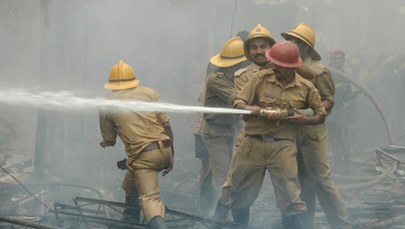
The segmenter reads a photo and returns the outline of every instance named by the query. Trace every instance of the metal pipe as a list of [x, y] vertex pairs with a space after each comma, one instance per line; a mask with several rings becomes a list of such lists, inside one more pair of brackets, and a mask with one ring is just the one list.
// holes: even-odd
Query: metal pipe
[[375, 229], [384, 228], [388, 228], [393, 225], [399, 223], [403, 221], [405, 221], [405, 215], [402, 215], [398, 216], [385, 220], [375, 223], [374, 223], [367, 228], [377, 228]]
[[372, 187], [379, 183], [380, 183], [388, 176], [385, 174], [381, 174], [373, 180], [367, 182], [354, 184], [350, 185], [337, 185], [338, 190], [343, 191], [358, 191], [367, 189]]
[[0, 221], [6, 222], [8, 223], [20, 225], [32, 228], [45, 229], [62, 229], [62, 228], [54, 226], [47, 225], [45, 224], [37, 223], [30, 221], [21, 219], [16, 217], [12, 217], [0, 215]]

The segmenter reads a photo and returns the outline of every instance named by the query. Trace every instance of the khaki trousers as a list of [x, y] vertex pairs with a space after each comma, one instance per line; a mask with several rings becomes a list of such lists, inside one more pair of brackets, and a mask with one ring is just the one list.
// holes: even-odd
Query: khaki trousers
[[300, 179], [302, 190], [301, 198], [307, 203], [309, 215], [313, 218], [315, 213], [315, 194], [330, 224], [335, 228], [348, 224], [348, 215], [345, 204], [336, 188], [336, 187], [330, 176], [331, 173], [328, 159], [327, 148], [327, 131], [326, 124], [319, 124], [321, 125], [309, 126], [302, 126], [297, 140], [298, 149], [301, 155], [298, 157], [300, 170]]
[[235, 130], [233, 125], [217, 125], [204, 122], [202, 133], [202, 140], [207, 151], [208, 157], [202, 160], [202, 169], [200, 177], [200, 196], [202, 207], [202, 215], [204, 216], [211, 217], [217, 203], [222, 186], [226, 179], [233, 151]]
[[267, 170], [271, 178], [275, 193], [277, 204], [281, 211], [287, 215], [294, 215], [306, 212], [306, 205], [300, 198], [300, 187], [298, 179], [298, 174], [296, 156], [296, 142], [289, 140], [281, 140], [271, 143], [261, 141], [251, 137], [247, 136], [243, 141], [238, 150], [233, 156], [227, 179], [223, 187], [221, 194], [221, 203], [235, 209], [241, 209], [251, 206], [257, 197], [262, 185], [266, 170]]
[[[126, 176], [123, 182], [123, 187], [127, 194], [137, 191], [139, 195], [139, 202], [145, 218], [149, 222], [153, 217], [158, 216], [164, 217], [165, 212], [165, 208], [160, 196], [159, 176], [159, 172], [168, 166], [172, 157], [172, 152], [171, 147], [164, 147], [160, 141], [159, 144], [159, 148], [154, 150], [140, 153], [138, 157], [135, 160], [128, 163], [129, 172]], [[136, 190], [132, 189], [136, 186]]]

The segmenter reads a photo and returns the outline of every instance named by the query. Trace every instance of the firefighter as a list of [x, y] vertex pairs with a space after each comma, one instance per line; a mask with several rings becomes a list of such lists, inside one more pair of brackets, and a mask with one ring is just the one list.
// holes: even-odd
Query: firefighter
[[258, 71], [265, 68], [269, 68], [269, 65], [265, 55], [265, 52], [273, 46], [275, 42], [270, 31], [259, 23], [249, 33], [247, 38], [243, 45], [245, 57], [252, 62], [249, 66], [239, 69], [235, 74], [234, 86], [237, 94], [244, 86], [253, 74]]
[[[203, 143], [208, 155], [207, 160], [202, 160], [202, 171], [200, 177], [200, 196], [202, 215], [206, 217], [211, 217], [217, 201], [221, 187], [225, 181], [227, 174], [234, 144], [234, 138], [236, 131], [236, 125], [239, 120], [237, 115], [230, 114], [208, 113], [203, 113], [203, 121], [201, 129], [201, 136]], [[246, 60], [243, 49], [243, 42], [241, 38], [237, 36], [227, 41], [224, 45], [220, 53], [210, 58], [210, 63], [219, 68], [206, 77], [204, 97], [204, 106], [209, 107], [231, 108], [235, 96], [234, 87], [234, 72], [240, 68], [240, 64]]]
[[[264, 53], [274, 45], [275, 41], [272, 37], [270, 30], [258, 23], [249, 33], [244, 43], [244, 52], [247, 60], [252, 61], [250, 65], [235, 72], [234, 77], [235, 77], [234, 82], [235, 94], [237, 94], [246, 84], [252, 76], [255, 73], [263, 69], [270, 68], [270, 66]], [[250, 207], [245, 209], [232, 209], [232, 213], [233, 217], [237, 223], [246, 224], [249, 218], [243, 216], [249, 215]], [[239, 134], [237, 138], [235, 148], [234, 150], [236, 153], [239, 146], [243, 140], [245, 136], [244, 128], [244, 124], [242, 120], [240, 120]]]
[[[350, 163], [351, 145], [349, 134], [349, 128], [355, 121], [356, 107], [353, 99], [357, 96], [360, 91], [359, 90], [353, 91], [353, 85], [348, 80], [338, 76], [334, 76], [335, 88], [336, 88], [335, 101], [333, 108], [333, 112], [328, 120], [328, 130], [330, 147], [332, 151], [333, 159], [332, 171], [342, 174], [348, 171]], [[345, 52], [341, 50], [330, 50], [329, 66], [345, 74], [344, 64], [345, 62]]]
[[[107, 107], [99, 109], [99, 117], [102, 140], [100, 144], [103, 148], [115, 145], [117, 136], [119, 136], [124, 144], [127, 157], [126, 165], [127, 173], [123, 182], [123, 187], [126, 192], [128, 202], [132, 204], [138, 200], [144, 216], [148, 223], [148, 228], [168, 228], [164, 220], [165, 207], [160, 196], [159, 177], [159, 172], [165, 175], [172, 170], [174, 162], [173, 137], [169, 121], [169, 118], [165, 112], [139, 112], [116, 110]], [[133, 100], [149, 102], [155, 102], [159, 101], [159, 95], [154, 89], [140, 85], [140, 81], [136, 77], [132, 67], [121, 60], [118, 64], [114, 65], [110, 73], [109, 80], [104, 87], [113, 91], [105, 97], [106, 99], [117, 100]]]
[[[291, 42], [283, 41], [275, 44], [266, 53], [266, 57], [271, 63], [271, 68], [256, 72], [238, 94], [234, 102], [234, 107], [251, 111], [252, 115], [246, 117], [245, 130], [246, 136], [237, 151], [233, 156], [226, 183], [223, 187], [213, 219], [225, 219], [230, 208], [240, 210], [245, 213], [243, 221], [248, 222], [249, 214], [248, 210], [258, 196], [266, 171], [270, 174], [275, 193], [277, 204], [283, 214], [287, 216], [289, 223], [286, 228], [307, 228], [306, 212], [307, 208], [305, 203], [300, 198], [300, 187], [298, 179], [297, 163], [296, 136], [300, 125], [318, 124], [325, 121], [326, 112], [321, 103], [319, 94], [313, 84], [306, 80], [296, 73], [294, 69], [302, 64], [297, 46]], [[309, 107], [315, 111], [315, 115], [310, 117], [299, 114], [288, 118], [280, 112], [276, 115], [268, 115], [264, 112], [265, 116], [261, 116], [263, 109], [300, 109]]]
[[[299, 174], [302, 192], [301, 197], [306, 203], [308, 207], [308, 213], [311, 219], [311, 226], [313, 226], [313, 220], [315, 212], [315, 194], [319, 202], [333, 228], [350, 227], [346, 206], [337, 190], [335, 185], [330, 176], [330, 166], [328, 161], [327, 142], [327, 128], [325, 123], [311, 126], [302, 126], [298, 135], [297, 144], [299, 155], [298, 153]], [[304, 64], [312, 69], [315, 74], [313, 78], [310, 79], [319, 92], [323, 105], [329, 114], [334, 104], [334, 99], [335, 89], [331, 74], [327, 68], [320, 63], [321, 57], [315, 49], [315, 34], [312, 28], [306, 23], [302, 22], [287, 33], [281, 33], [281, 36], [287, 40], [295, 43], [299, 48], [301, 58]]]

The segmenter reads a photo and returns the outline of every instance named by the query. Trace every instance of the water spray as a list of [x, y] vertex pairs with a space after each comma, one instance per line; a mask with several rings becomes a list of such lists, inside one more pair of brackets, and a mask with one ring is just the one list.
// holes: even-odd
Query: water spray
[[53, 110], [70, 110], [75, 111], [92, 110], [100, 108], [107, 109], [119, 109], [140, 112], [163, 112], [186, 113], [218, 113], [241, 114], [251, 114], [251, 112], [246, 110], [226, 108], [220, 108], [196, 106], [186, 106], [160, 102], [149, 102], [129, 100], [108, 100], [100, 97], [92, 98], [85, 98], [74, 95], [74, 93], [69, 91], [54, 91], [32, 92], [22, 89], [15, 89], [11, 90], [0, 90], [0, 103], [3, 103], [11, 105], [21, 105]]
[[[197, 106], [187, 106], [161, 102], [151, 102], [128, 100], [112, 100], [99, 97], [93, 98], [85, 98], [77, 96], [72, 92], [66, 91], [57, 91], [31, 92], [21, 89], [15, 90], [0, 90], [0, 103], [3, 103], [11, 105], [22, 105], [35, 107], [52, 110], [67, 110], [78, 111], [100, 109], [126, 110], [138, 112], [163, 112], [186, 113], [217, 113], [240, 114], [252, 114], [252, 112], [247, 110], [227, 108], [221, 108]], [[282, 117], [279, 119], [285, 119], [286, 117], [295, 115], [294, 110], [289, 110], [274, 108], [263, 108], [260, 112], [261, 116], [266, 117], [272, 114]], [[307, 116], [312, 116], [314, 110], [310, 109], [297, 110]]]

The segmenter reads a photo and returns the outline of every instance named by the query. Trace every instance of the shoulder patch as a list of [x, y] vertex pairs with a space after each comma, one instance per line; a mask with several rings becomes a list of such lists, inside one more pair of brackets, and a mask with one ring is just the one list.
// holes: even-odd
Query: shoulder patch
[[215, 78], [220, 78], [225, 76], [224, 73], [220, 72], [214, 72], [210, 73], [207, 77], [208, 78], [212, 78], [210, 79]]
[[248, 67], [244, 67], [246, 68], [242, 68], [236, 71], [235, 70], [234, 76], [237, 77], [241, 75], [243, 73], [247, 71]]
[[260, 70], [255, 74], [257, 74], [259, 78], [261, 78], [267, 75], [271, 75], [275, 73], [274, 72], [272, 69], [262, 69], [264, 70]]
[[215, 75], [216, 73], [216, 77], [221, 78], [225, 76], [224, 73], [220, 72], [216, 72]]

